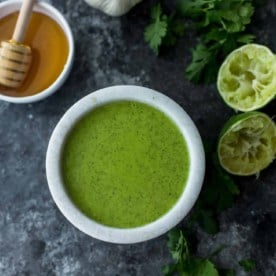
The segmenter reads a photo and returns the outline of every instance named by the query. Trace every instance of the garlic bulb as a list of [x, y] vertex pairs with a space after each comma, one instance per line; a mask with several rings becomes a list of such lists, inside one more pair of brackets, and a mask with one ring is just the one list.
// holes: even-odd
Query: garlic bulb
[[85, 0], [89, 5], [102, 11], [109, 15], [114, 16], [120, 16], [126, 13], [134, 6], [138, 3], [142, 1], [143, 0]]

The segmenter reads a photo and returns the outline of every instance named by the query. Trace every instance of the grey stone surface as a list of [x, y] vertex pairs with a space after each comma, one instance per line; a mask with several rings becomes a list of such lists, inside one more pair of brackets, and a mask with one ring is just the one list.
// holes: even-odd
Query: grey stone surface
[[[0, 102], [0, 276], [19, 275], [87, 275], [104, 276], [161, 275], [160, 268], [170, 260], [166, 247], [166, 235], [148, 242], [132, 245], [115, 245], [102, 242], [89, 237], [77, 230], [61, 215], [50, 196], [45, 175], [45, 157], [48, 141], [55, 126], [65, 111], [79, 99], [96, 89], [116, 84], [135, 84], [150, 87], [168, 95], [180, 104], [190, 115], [197, 125], [204, 140], [215, 141], [223, 124], [233, 112], [227, 108], [219, 97], [214, 86], [195, 86], [183, 79], [183, 69], [190, 59], [189, 49], [195, 39], [192, 35], [173, 49], [164, 53], [161, 57], [156, 57], [143, 42], [143, 29], [146, 23], [149, 6], [154, 1], [145, 1], [139, 5], [126, 16], [119, 18], [111, 18], [91, 8], [80, 0], [54, 0], [50, 2], [66, 15], [75, 35], [76, 57], [72, 72], [66, 83], [56, 94], [38, 104], [18, 105]], [[271, 276], [276, 275], [276, 172], [274, 163], [258, 177], [236, 178], [242, 192], [234, 207], [221, 214], [220, 219], [221, 232], [213, 237], [197, 229], [199, 241], [198, 255], [205, 256], [222, 244], [229, 246], [214, 258], [219, 267], [235, 268], [238, 276], [246, 275], [236, 262], [244, 258], [252, 258], [257, 260], [257, 269], [250, 275]], [[259, 42], [269, 45], [276, 53], [276, 0], [269, 0], [268, 4], [258, 9], [253, 30]], [[271, 115], [275, 115], [275, 101], [264, 110]]]

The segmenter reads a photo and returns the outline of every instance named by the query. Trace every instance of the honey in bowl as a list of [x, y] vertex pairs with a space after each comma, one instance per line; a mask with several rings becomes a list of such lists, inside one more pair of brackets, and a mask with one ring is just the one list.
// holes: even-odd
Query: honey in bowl
[[[19, 97], [31, 96], [32, 95], [37, 94], [50, 86], [59, 76], [63, 70], [68, 57], [69, 49], [69, 45], [66, 36], [64, 32], [57, 22], [48, 16], [37, 12], [33, 12], [24, 43], [28, 45], [32, 48], [32, 62], [31, 67], [25, 80], [19, 88], [8, 88], [0, 85], [0, 93], [8, 96]], [[18, 12], [14, 12], [0, 19], [0, 41], [11, 39], [13, 33], [18, 15]]]

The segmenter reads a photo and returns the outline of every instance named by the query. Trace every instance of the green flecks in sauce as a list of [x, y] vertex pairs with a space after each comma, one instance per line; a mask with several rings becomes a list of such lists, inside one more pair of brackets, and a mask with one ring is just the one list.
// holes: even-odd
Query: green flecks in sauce
[[97, 108], [86, 115], [74, 126], [66, 141], [63, 154], [62, 165], [64, 183], [71, 199], [80, 210], [89, 217], [105, 225], [121, 228], [128, 228], [141, 226], [154, 221], [170, 210], [177, 201], [184, 189], [188, 175], [189, 167], [189, 156], [185, 140], [176, 125], [162, 112], [148, 105], [136, 102], [125, 101], [111, 103]]

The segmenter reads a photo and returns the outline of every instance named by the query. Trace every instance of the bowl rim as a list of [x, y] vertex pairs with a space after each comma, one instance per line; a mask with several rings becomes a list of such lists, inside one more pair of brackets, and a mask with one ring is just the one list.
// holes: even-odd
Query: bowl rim
[[[50, 86], [38, 93], [33, 95], [21, 97], [17, 97], [4, 95], [0, 93], [0, 100], [1, 100], [13, 103], [21, 104], [32, 103], [44, 99], [52, 94], [58, 90], [63, 84], [67, 78], [72, 68], [74, 56], [75, 47], [74, 46], [74, 39], [72, 31], [67, 21], [62, 13], [49, 3], [43, 2], [36, 2], [34, 6], [34, 10], [39, 12], [44, 13], [51, 17], [63, 30], [68, 42], [69, 51], [68, 56], [66, 62], [62, 71], [58, 77]], [[15, 7], [12, 12], [16, 11], [21, 5], [23, 1], [17, 0], [11, 0], [5, 1], [0, 3], [0, 10], [10, 7], [14, 6]]]
[[[205, 170], [205, 156], [202, 141], [199, 133], [195, 125], [187, 113], [173, 100], [161, 93], [151, 89], [143, 87], [130, 85], [124, 85], [120, 86], [112, 86], [95, 91], [81, 99], [68, 109], [56, 126], [49, 141], [46, 157], [46, 173], [49, 189], [55, 203], [66, 218], [77, 228], [88, 235], [97, 239], [111, 243], [128, 244], [142, 242], [160, 236], [178, 224], [190, 211], [199, 195], [202, 186]], [[95, 108], [108, 103], [116, 101], [127, 101], [127, 100], [145, 103], [160, 110], [173, 120], [179, 128], [186, 141], [190, 157], [190, 169], [186, 185], [180, 197], [174, 206], [165, 214], [155, 221], [140, 227], [123, 229], [106, 226], [95, 221], [83, 214], [72, 202], [67, 194], [63, 184], [60, 166], [63, 146], [68, 133], [77, 121]]]

